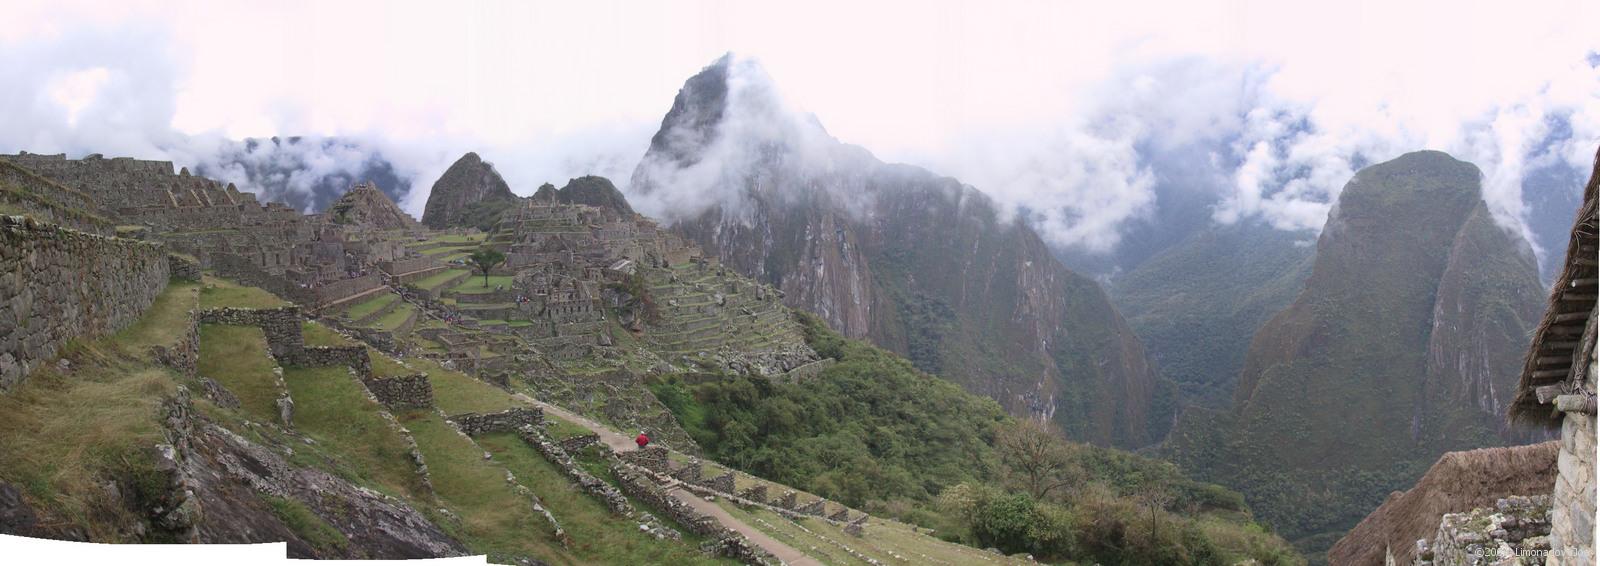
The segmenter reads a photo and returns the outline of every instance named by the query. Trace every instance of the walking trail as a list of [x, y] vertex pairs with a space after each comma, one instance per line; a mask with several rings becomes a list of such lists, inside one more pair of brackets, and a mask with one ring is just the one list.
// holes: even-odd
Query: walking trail
[[[714, 517], [725, 527], [741, 534], [788, 565], [795, 566], [820, 566], [819, 562], [795, 548], [736, 518], [720, 506], [678, 487], [678, 482], [674, 482], [665, 487], [670, 494], [704, 514]], [[519, 393], [516, 397], [541, 408], [546, 412], [589, 429], [599, 436], [600, 440], [614, 451], [621, 452], [635, 449], [634, 439], [597, 422], [554, 405], [540, 401]]]

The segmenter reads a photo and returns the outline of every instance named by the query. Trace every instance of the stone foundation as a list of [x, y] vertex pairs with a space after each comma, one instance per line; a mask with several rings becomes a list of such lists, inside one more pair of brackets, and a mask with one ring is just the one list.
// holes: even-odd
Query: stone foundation
[[667, 450], [662, 447], [648, 447], [641, 450], [623, 452], [619, 454], [623, 460], [651, 471], [665, 474], [668, 470], [668, 463]]

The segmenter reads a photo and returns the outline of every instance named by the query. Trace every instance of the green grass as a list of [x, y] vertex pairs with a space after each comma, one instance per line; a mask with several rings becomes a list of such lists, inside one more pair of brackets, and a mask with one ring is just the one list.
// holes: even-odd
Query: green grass
[[413, 358], [409, 362], [428, 374], [434, 390], [435, 402], [438, 407], [451, 415], [469, 412], [482, 413], [495, 412], [519, 406], [527, 405], [499, 388], [457, 371], [445, 369], [434, 361], [420, 358]]
[[470, 273], [464, 269], [446, 269], [414, 283], [412, 285], [419, 288], [429, 290], [434, 290], [460, 275]]
[[483, 294], [495, 292], [496, 285], [507, 289], [511, 287], [514, 276], [508, 275], [490, 275], [487, 279], [487, 286], [485, 286], [485, 278], [480, 274], [475, 273], [450, 290], [453, 292], [463, 294]]
[[115, 340], [121, 345], [137, 351], [147, 350], [151, 346], [169, 346], [179, 342], [187, 328], [188, 311], [197, 308], [199, 284], [191, 282], [174, 282], [170, 283], [165, 291], [156, 298], [152, 305], [139, 320], [115, 336]]
[[302, 324], [302, 333], [305, 346], [333, 347], [353, 345], [355, 341], [347, 338], [328, 327], [316, 322], [307, 321]]
[[320, 443], [324, 450], [339, 455], [343, 463], [321, 462], [321, 467], [333, 467], [343, 476], [393, 495], [421, 496], [425, 493], [410, 461], [408, 450], [402, 436], [390, 427], [380, 414], [383, 408], [367, 398], [361, 386], [342, 365], [316, 368], [293, 368], [285, 371], [285, 379], [295, 403], [294, 427]]
[[483, 453], [476, 445], [461, 436], [433, 412], [418, 410], [400, 414], [399, 418], [412, 433], [429, 467], [432, 481], [438, 498], [460, 517], [465, 542], [476, 552], [482, 552], [495, 556], [530, 556], [552, 563], [575, 563], [554, 538], [551, 525], [542, 517], [533, 512], [531, 501], [515, 492], [506, 484], [503, 469], [483, 459]]
[[368, 352], [371, 363], [371, 369], [376, 376], [389, 377], [409, 375], [416, 372], [396, 361], [388, 355], [369, 347]]
[[276, 364], [270, 356], [262, 329], [255, 327], [202, 324], [200, 328], [200, 355], [197, 367], [198, 375], [214, 379], [236, 396], [240, 402], [240, 408], [250, 419], [262, 422], [278, 422], [276, 400], [280, 393], [272, 371]]
[[344, 549], [349, 541], [343, 534], [318, 516], [303, 504], [296, 500], [262, 494], [260, 497], [265, 501], [280, 520], [303, 539], [318, 549], [329, 550]]
[[572, 487], [560, 470], [546, 460], [513, 433], [498, 433], [478, 437], [478, 443], [515, 474], [521, 484], [540, 494], [546, 506], [561, 522], [574, 541], [573, 552], [587, 563], [625, 564], [733, 564], [727, 560], [713, 558], [698, 552], [695, 541], [682, 542], [660, 541], [638, 531], [635, 523], [613, 515], [601, 502]]
[[107, 343], [93, 343], [70, 346], [66, 358], [74, 361], [74, 373], [63, 375], [50, 365], [41, 366], [11, 392], [0, 396], [0, 481], [18, 485], [43, 511], [86, 529], [97, 542], [132, 542], [116, 526], [137, 521], [141, 518], [105, 497], [102, 484], [115, 480], [126, 496], [137, 497], [139, 493], [126, 491], [131, 485], [143, 487], [150, 476], [149, 446], [164, 442], [160, 420], [161, 401], [175, 390], [175, 382], [168, 370], [113, 353]]
[[415, 309], [409, 304], [402, 304], [383, 316], [373, 323], [373, 328], [386, 331], [392, 331], [398, 328], [411, 316], [415, 313]]
[[200, 291], [200, 306], [207, 309], [224, 307], [247, 308], [275, 308], [289, 305], [290, 303], [262, 289], [244, 286], [223, 279], [206, 276], [203, 281], [207, 286]]
[[593, 432], [585, 427], [568, 421], [556, 416], [548, 414], [544, 416], [547, 423], [545, 431], [547, 435], [553, 439], [560, 440], [585, 435]]
[[352, 320], [359, 320], [374, 313], [399, 299], [399, 296], [393, 293], [381, 293], [376, 296], [352, 307], [345, 314]]
[[450, 234], [445, 234], [429, 239], [424, 243], [474, 243], [483, 241], [487, 234], [462, 235]]

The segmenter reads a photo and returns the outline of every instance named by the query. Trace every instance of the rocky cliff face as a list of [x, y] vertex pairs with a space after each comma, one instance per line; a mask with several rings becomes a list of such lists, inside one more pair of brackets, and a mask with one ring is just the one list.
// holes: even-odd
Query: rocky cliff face
[[1254, 507], [1305, 548], [1316, 552], [1380, 502], [1385, 493], [1411, 483], [1442, 452], [1497, 444], [1527, 435], [1506, 429], [1501, 416], [1513, 385], [1527, 333], [1539, 311], [1541, 289], [1527, 244], [1494, 224], [1482, 199], [1478, 168], [1439, 152], [1424, 151], [1365, 168], [1346, 185], [1319, 239], [1311, 275], [1293, 303], [1264, 323], [1250, 344], [1231, 413], [1194, 412], [1167, 448], [1181, 464], [1237, 487], [1247, 487]]
[[494, 224], [500, 211], [509, 207], [517, 198], [492, 165], [484, 161], [475, 153], [469, 152], [459, 159], [434, 183], [426, 203], [422, 222], [429, 228], [436, 229], [471, 226], [486, 229]]
[[405, 213], [374, 184], [370, 182], [364, 182], [353, 187], [332, 204], [326, 211], [335, 223], [350, 225], [377, 230], [390, 230], [411, 229], [419, 227], [417, 221]]
[[787, 107], [759, 67], [726, 56], [687, 81], [631, 181], [636, 204], [675, 222], [674, 228], [740, 271], [783, 289], [788, 304], [817, 314], [847, 336], [865, 338], [904, 355], [923, 368], [997, 400], [1014, 413], [1052, 418], [1075, 438], [1132, 448], [1160, 440], [1169, 424], [1172, 387], [1154, 374], [1137, 339], [1095, 283], [1064, 268], [1029, 227], [1012, 219], [979, 190], [915, 167], [882, 163], [863, 149], [835, 141], [814, 118]]

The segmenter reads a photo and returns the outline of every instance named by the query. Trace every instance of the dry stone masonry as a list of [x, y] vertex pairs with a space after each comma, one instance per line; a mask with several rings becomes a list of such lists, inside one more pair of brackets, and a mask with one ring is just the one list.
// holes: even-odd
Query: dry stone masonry
[[0, 392], [11, 389], [39, 364], [52, 358], [64, 344], [75, 338], [109, 335], [136, 321], [165, 288], [169, 278], [169, 265], [163, 245], [90, 234], [37, 222], [31, 218], [0, 216], [0, 322]]
[[1442, 519], [1436, 535], [1432, 540], [1418, 540], [1414, 566], [1459, 566], [1544, 564], [1551, 550], [1549, 537], [1550, 527], [1549, 518], [1550, 500], [1548, 496], [1521, 497], [1514, 496], [1497, 501], [1494, 508], [1481, 508], [1465, 513], [1446, 514]]
[[460, 430], [469, 436], [477, 436], [491, 433], [517, 431], [526, 426], [538, 426], [543, 424], [543, 413], [541, 409], [532, 407], [517, 407], [494, 413], [481, 414], [475, 413], [463, 413], [448, 418]]

